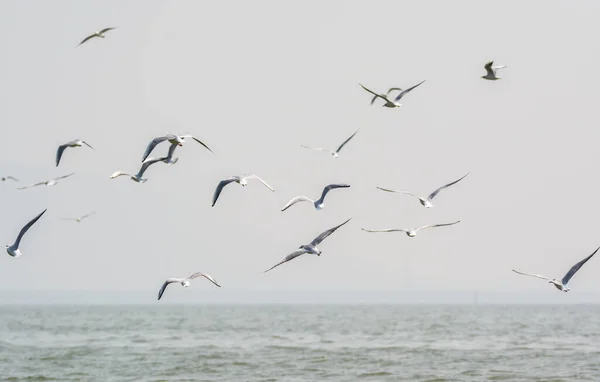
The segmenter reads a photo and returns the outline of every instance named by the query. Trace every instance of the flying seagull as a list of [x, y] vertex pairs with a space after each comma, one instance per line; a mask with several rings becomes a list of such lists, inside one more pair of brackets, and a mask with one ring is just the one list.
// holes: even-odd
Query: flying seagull
[[368, 229], [360, 228], [364, 231], [369, 232], [378, 232], [376, 233], [385, 232], [404, 232], [410, 237], [415, 237], [418, 232], [423, 229], [454, 225], [461, 221], [454, 221], [456, 222], [430, 225], [426, 225], [415, 229], [407, 229], [403, 228], [395, 229]]
[[502, 66], [491, 66], [493, 65], [493, 61], [489, 61], [484, 67], [486, 71], [486, 75], [481, 77], [482, 78], [488, 80], [497, 80], [502, 78], [496, 76], [496, 74], [497, 70], [502, 69], [507, 67], [506, 65]]
[[301, 146], [305, 148], [314, 150], [318, 151], [322, 151], [331, 153], [334, 158], [337, 158], [339, 155], [339, 153], [344, 146], [357, 134], [358, 130], [357, 131], [344, 141], [335, 151], [331, 151], [327, 149], [321, 148], [315, 148], [302, 145]]
[[21, 190], [41, 185], [52, 186], [57, 185], [58, 181], [59, 180], [69, 177], [75, 173], [72, 173], [67, 175], [55, 178], [45, 181], [34, 184], [29, 185], [22, 187], [16, 189]]
[[526, 273], [517, 271], [513, 269], [513, 272], [523, 275], [536, 277], [542, 279], [546, 280], [550, 283], [554, 284], [555, 287], [561, 291], [567, 292], [571, 289], [568, 287], [568, 283], [575, 274], [591, 257], [595, 255], [600, 248], [599, 247], [590, 255], [573, 266], [571, 268], [560, 281], [556, 279], [551, 279], [544, 276], [543, 275]]
[[160, 161], [162, 161], [166, 158], [149, 158], [143, 162], [141, 167], [137, 174], [133, 175], [119, 171], [114, 172], [108, 179], [113, 179], [120, 176], [128, 176], [134, 181], [139, 183], [143, 183], [147, 181], [147, 178], [142, 177], [144, 173], [148, 168], [151, 165]]
[[[398, 103], [403, 96], [408, 93], [415, 88], [422, 84], [425, 80], [407, 89], [402, 91], [392, 100], [386, 95], [376, 93], [370, 90], [361, 84], [359, 84], [363, 89], [374, 95], [375, 98], [380, 98], [387, 102], [381, 106], [392, 108], [396, 108], [402, 106], [402, 104]], [[373, 101], [370, 103], [373, 104]]]
[[420, 197], [416, 195], [406, 191], [401, 191], [390, 189], [379, 187], [376, 188], [387, 192], [400, 193], [413, 196], [419, 199], [420, 202], [424, 207], [429, 208], [433, 207], [432, 201], [435, 196], [442, 190], [455, 184], [466, 177], [470, 173], [468, 173], [459, 179], [440, 187], [434, 191], [426, 197]]
[[18, 257], [22, 255], [19, 249], [19, 245], [24, 235], [29, 229], [32, 225], [36, 223], [39, 218], [45, 213], [47, 209], [43, 211], [33, 219], [24, 226], [21, 230], [14, 243], [15, 244], [4, 246], [8, 254], [13, 257]]
[[313, 254], [319, 256], [322, 252], [317, 246], [325, 239], [339, 228], [349, 222], [353, 218], [349, 218], [349, 219], [342, 223], [322, 233], [313, 240], [310, 244], [302, 245], [296, 251], [285, 257], [282, 261], [262, 273], [265, 273], [279, 266], [280, 265], [292, 260], [301, 255], [308, 253]]
[[218, 287], [221, 287], [216, 280], [211, 277], [210, 275], [197, 272], [185, 278], [168, 278], [164, 283], [160, 289], [158, 295], [158, 300], [160, 300], [165, 291], [166, 287], [172, 283], [181, 283], [181, 285], [185, 287], [189, 287], [191, 280], [199, 277], [203, 277], [210, 281]]
[[79, 46], [84, 43], [93, 38], [105, 38], [105, 33], [111, 30], [116, 29], [116, 27], [108, 27], [110, 28], [105, 28], [92, 34], [88, 36], [80, 42], [78, 46]]
[[16, 181], [14, 182], [19, 182], [18, 179], [15, 178], [11, 176], [3, 176], [5, 177], [1, 177], [0, 179], [2, 182], [6, 182], [5, 181], [10, 179], [11, 180]]
[[185, 139], [187, 138], [191, 138], [203, 146], [208, 150], [212, 153], [212, 151], [208, 146], [198, 139], [190, 135], [183, 135], [179, 136], [174, 134], [167, 134], [167, 135], [155, 138], [149, 143], [143, 156], [142, 162], [144, 162], [148, 156], [158, 144], [162, 142], [167, 141], [172, 145], [181, 146], [186, 142]]
[[330, 184], [324, 188], [321, 195], [319, 199], [315, 200], [309, 198], [304, 196], [298, 196], [289, 201], [280, 211], [284, 211], [296, 203], [304, 201], [313, 203], [316, 210], [321, 210], [324, 206], [324, 201], [325, 197], [330, 190], [340, 188], [347, 188], [351, 186], [347, 184]]
[[95, 212], [91, 212], [91, 213], [86, 214], [82, 216], [75, 218], [63, 218], [60, 220], [66, 220], [75, 221], [79, 223], [84, 219], [89, 217], [90, 216], [95, 214]]
[[60, 165], [59, 164], [64, 151], [67, 147], [80, 147], [84, 144], [90, 148], [93, 149], [93, 147], [86, 142], [80, 139], [76, 139], [59, 146], [57, 150], [56, 159], [56, 166]]
[[227, 179], [220, 181], [217, 187], [213, 196], [212, 206], [214, 207], [221, 193], [223, 188], [230, 183], [235, 182], [239, 184], [244, 187], [247, 186], [247, 181], [250, 179], [256, 179], [263, 183], [266, 187], [272, 191], [275, 190], [263, 180], [256, 175], [245, 175], [241, 177], [237, 176], [233, 176]]
[[402, 89], [401, 88], [393, 87], [392, 88], [388, 88], [390, 89], [384, 94], [374, 95], [371, 101], [371, 105], [373, 105], [373, 104], [378, 97], [379, 99], [379, 96], [385, 97], [389, 97], [390, 93], [393, 91], [402, 91]]

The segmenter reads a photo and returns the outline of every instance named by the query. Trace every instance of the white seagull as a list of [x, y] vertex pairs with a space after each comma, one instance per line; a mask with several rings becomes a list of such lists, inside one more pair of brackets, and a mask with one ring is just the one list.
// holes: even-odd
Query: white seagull
[[235, 182], [239, 184], [244, 187], [247, 186], [247, 181], [250, 179], [257, 179], [269, 189], [273, 192], [275, 190], [257, 175], [245, 175], [241, 177], [237, 176], [233, 176], [227, 179], [220, 181], [217, 187], [213, 196], [212, 206], [214, 207], [221, 193], [223, 188], [230, 183]]
[[434, 191], [426, 197], [421, 197], [409, 192], [405, 191], [401, 191], [390, 189], [379, 187], [376, 188], [387, 192], [400, 193], [413, 196], [419, 199], [420, 202], [424, 207], [429, 208], [433, 207], [432, 201], [435, 196], [442, 190], [455, 184], [466, 177], [470, 173], [468, 173], [459, 179], [440, 187]]
[[378, 97], [379, 99], [379, 96], [388, 97], [392, 91], [402, 91], [402, 89], [400, 88], [393, 87], [388, 89], [387, 93], [384, 94], [374, 95], [371, 101], [371, 105], [373, 105], [373, 104]]
[[265, 273], [279, 266], [280, 265], [292, 260], [301, 255], [308, 253], [313, 254], [319, 256], [322, 252], [317, 246], [325, 239], [339, 228], [349, 222], [353, 218], [349, 218], [349, 219], [342, 223], [322, 233], [318, 236], [309, 244], [301, 245], [298, 250], [285, 257], [282, 261], [262, 273]]
[[[167, 135], [155, 138], [149, 143], [143, 156], [142, 162], [144, 162], [148, 156], [158, 144], [162, 142], [167, 141], [173, 145], [178, 146], [182, 146], [186, 142], [185, 139], [187, 138], [191, 138], [203, 146], [208, 150], [212, 153], [212, 151], [208, 146], [198, 139], [191, 135], [177, 135], [168, 133]], [[171, 154], [172, 156], [172, 152], [170, 149]], [[164, 158], [169, 158], [168, 156]], [[172, 150], [174, 151], [174, 147]]]
[[67, 175], [55, 178], [45, 181], [25, 186], [16, 189], [21, 190], [41, 185], [52, 186], [56, 185], [57, 184], [59, 179], [60, 180], [71, 176], [75, 173], [72, 173]]
[[498, 80], [502, 78], [496, 76], [496, 74], [497, 70], [502, 69], [507, 67], [506, 65], [500, 66], [491, 66], [493, 65], [493, 61], [489, 61], [484, 67], [486, 71], [486, 75], [481, 77], [482, 78], [488, 80]]
[[303, 202], [304, 201], [313, 203], [316, 210], [321, 210], [324, 206], [324, 201], [325, 197], [330, 190], [340, 188], [347, 188], [351, 186], [347, 184], [330, 184], [324, 188], [321, 195], [319, 199], [315, 200], [304, 196], [298, 196], [289, 201], [280, 211], [284, 211], [293, 205], [299, 202]]
[[84, 144], [93, 150], [94, 150], [93, 147], [86, 142], [80, 139], [76, 139], [76, 140], [71, 141], [59, 146], [57, 150], [56, 159], [56, 166], [60, 165], [59, 164], [64, 151], [67, 147], [80, 147], [84, 145]]
[[7, 180], [12, 180], [16, 182], [19, 182], [19, 180], [11, 176], [5, 176], [0, 178], [1, 181], [4, 182]]
[[526, 273], [517, 271], [513, 269], [513, 272], [523, 275], [536, 277], [542, 279], [546, 280], [550, 283], [554, 284], [555, 287], [561, 291], [567, 292], [572, 289], [568, 288], [568, 283], [575, 274], [591, 257], [595, 255], [600, 248], [599, 247], [590, 255], [584, 259], [573, 266], [571, 268], [560, 281], [556, 279], [551, 279], [544, 276], [543, 275]]
[[334, 151], [322, 148], [316, 148], [310, 147], [303, 145], [300, 146], [302, 147], [318, 151], [322, 151], [326, 152], [331, 153], [332, 157], [337, 158], [339, 155], [339, 153], [344, 146], [357, 134], [358, 130], [348, 138]]
[[[375, 98], [380, 98], [387, 102], [381, 106], [391, 108], [395, 108], [403, 106], [398, 102], [403, 96], [411, 91], [415, 88], [422, 84], [425, 80], [407, 89], [402, 91], [392, 100], [389, 99], [388, 95], [379, 94], [372, 91], [367, 88], [359, 83], [360, 86], [365, 90], [374, 95]], [[370, 103], [373, 104], [373, 101]]]
[[105, 28], [92, 34], [88, 36], [80, 42], [78, 46], [93, 38], [105, 38], [105, 33], [111, 30], [116, 29], [116, 27], [108, 27], [110, 28]]
[[158, 300], [160, 300], [167, 286], [172, 283], [181, 283], [182, 286], [186, 287], [190, 287], [190, 280], [200, 277], [204, 277], [218, 287], [222, 287], [217, 282], [217, 281], [207, 274], [197, 272], [185, 278], [168, 278], [164, 283], [160, 289], [158, 295]]
[[143, 173], [147, 170], [149, 166], [153, 164], [163, 160], [165, 158], [149, 158], [143, 162], [141, 167], [137, 174], [133, 175], [119, 171], [114, 172], [108, 179], [113, 179], [120, 176], [128, 176], [134, 181], [139, 183], [143, 183], [147, 181], [147, 178], [143, 178]]
[[29, 229], [32, 225], [36, 223], [39, 218], [45, 213], [47, 209], [43, 211], [24, 226], [21, 230], [14, 243], [15, 244], [4, 246], [8, 254], [13, 257], [18, 257], [22, 255], [19, 248], [19, 245], [24, 235]]
[[403, 228], [395, 229], [368, 229], [360, 228], [364, 231], [369, 232], [378, 232], [376, 233], [385, 232], [404, 232], [410, 237], [415, 237], [418, 232], [423, 229], [454, 225], [461, 221], [456, 221], [451, 223], [444, 223], [431, 225], [427, 225], [414, 229], [407, 229]]
[[63, 218], [60, 220], [64, 220], [75, 221], [79, 223], [86, 218], [87, 218], [95, 214], [95, 212], [91, 212], [91, 213], [86, 214], [82, 216], [75, 218]]

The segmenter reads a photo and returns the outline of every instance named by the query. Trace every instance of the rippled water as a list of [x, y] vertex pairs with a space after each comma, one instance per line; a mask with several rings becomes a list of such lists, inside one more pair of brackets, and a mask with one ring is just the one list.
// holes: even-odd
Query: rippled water
[[18, 306], [0, 307], [0, 380], [169, 381], [511, 381], [600, 381], [600, 306], [418, 306], [396, 305], [315, 306], [300, 305], [170, 306]]

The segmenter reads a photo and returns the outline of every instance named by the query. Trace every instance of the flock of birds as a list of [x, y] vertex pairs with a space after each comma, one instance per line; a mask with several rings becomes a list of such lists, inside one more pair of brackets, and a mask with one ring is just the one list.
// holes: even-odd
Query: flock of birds
[[[187, 139], [192, 139], [211, 152], [213, 151], [203, 142], [190, 134], [178, 135], [169, 133], [163, 136], [154, 138], [148, 145], [142, 157], [141, 166], [137, 173], [133, 174], [117, 171], [110, 175], [109, 179], [125, 176], [138, 183], [143, 183], [147, 181], [143, 176], [150, 166], [160, 161], [171, 166], [177, 162], [179, 158], [173, 158], [176, 148], [185, 145]], [[304, 254], [310, 254], [320, 256], [322, 252], [318, 246], [328, 237], [351, 220], [351, 217], [342, 223], [323, 232], [308, 244], [304, 244], [275, 265], [263, 272], [265, 273]], [[363, 89], [372, 94], [371, 106], [379, 99], [384, 100], [383, 107], [396, 108], [403, 106], [398, 102], [410, 92], [425, 82], [425, 80], [405, 90], [397, 87], [392, 87], [385, 93], [377, 93], [360, 84]], [[569, 281], [582, 266], [595, 255], [600, 247], [591, 254], [573, 266], [561, 280], [548, 278], [542, 275], [522, 272], [512, 269], [517, 274], [536, 277], [546, 280], [560, 290], [566, 292], [570, 290], [568, 286]], [[323, 190], [319, 198], [315, 200], [305, 196], [297, 196], [290, 200], [280, 211], [284, 211], [300, 202], [311, 202], [316, 210], [323, 210], [325, 198], [331, 190], [349, 188], [349, 184], [329, 184]], [[224, 189], [228, 184], [237, 183], [243, 187], [247, 186], [249, 180], [255, 179], [260, 182], [271, 191], [275, 190], [257, 175], [234, 176], [220, 181], [216, 187], [212, 201], [213, 208]], [[407, 191], [376, 187], [381, 191], [412, 196], [418, 199], [421, 205], [428, 209], [433, 207], [433, 199], [443, 190], [456, 184], [467, 177], [468, 173], [460, 178], [438, 188], [425, 197], [419, 196]], [[410, 237], [415, 237], [420, 230], [455, 225], [461, 221], [456, 221], [448, 223], [431, 224], [416, 228], [400, 228], [368, 229], [362, 228], [364, 232], [378, 233], [403, 232]], [[185, 278], [168, 278], [162, 285], [158, 294], [158, 300], [161, 299], [168, 285], [178, 283], [185, 287], [189, 287], [191, 280], [202, 277], [207, 279], [218, 287], [222, 286], [208, 274], [197, 272]], [[21, 256], [20, 244], [25, 233], [45, 214], [45, 209], [22, 228], [13, 244], [4, 246], [8, 254], [15, 258]], [[82, 139], [75, 139], [59, 146], [56, 155], [56, 167], [59, 165], [66, 149], [71, 148], [86, 146], [93, 150], [92, 146]], [[335, 158], [339, 156], [340, 152], [357, 134], [357, 130], [334, 150], [302, 146], [307, 149], [329, 153]], [[507, 66], [493, 66], [493, 60], [484, 66], [486, 74], [480, 78], [493, 81], [501, 79], [495, 73]], [[63, 176], [17, 188], [22, 190], [41, 185], [51, 186], [56, 185], [58, 181], [72, 176], [73, 172]], [[150, 157], [150, 155], [159, 144], [165, 142], [170, 143], [167, 155], [163, 157]], [[117, 28], [109, 27], [98, 31], [88, 36], [80, 42], [79, 46], [95, 38], [106, 38], [106, 33]], [[64, 218], [64, 220], [73, 220], [79, 223], [95, 213], [94, 212], [75, 218]], [[0, 177], [3, 182], [9, 181], [20, 182], [17, 178], [10, 176]], [[393, 99], [389, 96], [394, 92], [399, 92]]]

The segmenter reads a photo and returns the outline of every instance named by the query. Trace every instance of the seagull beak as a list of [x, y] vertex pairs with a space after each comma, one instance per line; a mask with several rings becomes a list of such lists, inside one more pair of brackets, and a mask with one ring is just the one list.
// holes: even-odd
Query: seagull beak
[[182, 146], [182, 143], [178, 143], [178, 146]]

